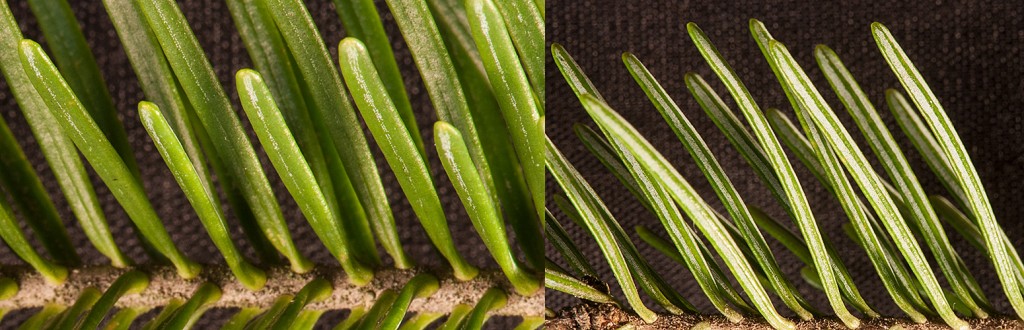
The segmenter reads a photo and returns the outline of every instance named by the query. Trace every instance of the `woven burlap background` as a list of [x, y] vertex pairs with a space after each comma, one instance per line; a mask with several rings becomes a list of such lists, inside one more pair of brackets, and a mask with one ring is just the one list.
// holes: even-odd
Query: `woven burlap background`
[[[826, 43], [840, 55], [888, 123], [928, 193], [943, 193], [942, 188], [913, 149], [884, 106], [884, 89], [900, 87], [876, 48], [868, 26], [874, 21], [886, 23], [939, 97], [971, 154], [999, 219], [1018, 249], [1024, 248], [1024, 225], [1019, 221], [1022, 214], [1021, 171], [1024, 160], [1024, 128], [1020, 110], [1024, 109], [1024, 29], [1022, 4], [1011, 1], [583, 1], [553, 0], [549, 1], [548, 41], [560, 43], [574, 56], [612, 106], [642, 132], [714, 206], [725, 214], [705, 178], [621, 63], [620, 54], [632, 51], [662, 83], [709, 145], [745, 199], [750, 204], [766, 207], [776, 217], [783, 215], [759, 180], [689, 95], [682, 80], [685, 72], [698, 72], [733, 106], [724, 88], [701, 58], [685, 31], [686, 22], [697, 22], [737, 71], [762, 107], [778, 107], [793, 115], [776, 80], [747, 30], [750, 17], [763, 20], [776, 39], [786, 44], [820, 89], [864, 150], [870, 150], [815, 65], [812, 53], [815, 44]], [[603, 198], [622, 226], [632, 233], [635, 224], [660, 229], [659, 222], [638, 203], [608, 171], [586, 151], [570, 130], [573, 123], [593, 125], [549, 58], [547, 77], [547, 133]], [[837, 203], [798, 163], [797, 170], [823, 233], [835, 243], [866, 300], [885, 314], [899, 315], [862, 250], [843, 234], [840, 225], [848, 220]], [[632, 236], [634, 243], [663, 277], [705, 312], [713, 311], [690, 274]], [[1000, 312], [1010, 311], [992, 268], [982, 254], [969, 246], [950, 228], [951, 240]], [[824, 294], [807, 286], [799, 277], [800, 263], [774, 241], [771, 245], [783, 269], [815, 306], [829, 310]], [[615, 282], [592, 237], [563, 217], [562, 222], [608, 283]], [[547, 306], [556, 309], [580, 303], [576, 299], [548, 290]], [[549, 194], [557, 190], [549, 180]]]
[[[137, 116], [137, 104], [144, 96], [101, 1], [79, 1], [71, 0], [70, 4], [96, 57], [141, 168], [147, 193], [176, 243], [186, 255], [202, 263], [223, 263], [221, 257], [154, 147]], [[432, 140], [432, 125], [437, 119], [412, 58], [384, 1], [377, 2], [404, 77], [421, 132], [428, 143], [432, 169], [460, 252], [471, 262], [485, 268], [497, 268], [472, 226], [435, 155]], [[180, 6], [220, 79], [244, 125], [248, 126], [234, 87], [234, 72], [253, 65], [235, 28], [225, 2], [220, 0], [180, 1]], [[57, 205], [78, 251], [87, 264], [105, 263], [106, 259], [91, 246], [67, 205], [6, 83], [0, 78], [0, 111], [38, 171]], [[391, 171], [377, 148], [373, 147], [406, 251], [421, 265], [441, 267], [446, 263], [435, 250], [419, 224]], [[259, 146], [250, 128], [250, 138], [255, 144], [289, 224], [294, 240], [301, 251], [318, 264], [336, 264], [309, 226]], [[141, 262], [147, 260], [126, 215], [102, 183], [93, 174], [93, 181], [117, 242], [130, 257]], [[335, 62], [338, 43], [346, 34], [330, 0], [307, 1], [307, 6]], [[13, 0], [8, 2], [26, 37], [46, 44], [26, 1]], [[232, 315], [233, 310], [211, 310], [196, 328], [216, 327]], [[228, 219], [242, 252], [254, 257], [251, 247], [241, 240], [243, 236], [233, 217]], [[0, 328], [14, 327], [30, 313], [20, 312], [7, 315]], [[18, 264], [22, 262], [4, 245], [0, 250], [0, 264]], [[330, 312], [321, 319], [320, 327], [336, 324], [347, 312]], [[489, 328], [505, 328], [517, 324], [515, 318], [498, 318], [488, 323]]]

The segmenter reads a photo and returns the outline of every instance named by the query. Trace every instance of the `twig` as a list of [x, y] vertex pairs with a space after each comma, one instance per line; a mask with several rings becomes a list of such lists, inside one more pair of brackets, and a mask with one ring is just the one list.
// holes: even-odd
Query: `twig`
[[[190, 297], [198, 285], [204, 282], [210, 282], [219, 286], [223, 292], [222, 297], [213, 307], [268, 307], [280, 295], [297, 293], [308, 281], [318, 278], [328, 279], [335, 289], [329, 299], [307, 306], [313, 310], [347, 309], [371, 304], [380, 293], [386, 289], [399, 290], [415, 275], [427, 271], [423, 269], [407, 270], [379, 270], [370, 284], [360, 287], [349, 283], [340, 268], [320, 266], [305, 274], [297, 274], [283, 267], [267, 269], [267, 285], [259, 291], [250, 291], [237, 282], [227, 267], [222, 265], [206, 265], [198, 277], [191, 280], [184, 280], [177, 275], [173, 267], [165, 266], [138, 268], [150, 276], [150, 286], [141, 293], [122, 297], [117, 303], [117, 307], [158, 307], [175, 298], [181, 299]], [[504, 308], [494, 311], [495, 315], [541, 315], [544, 303], [543, 291], [527, 296], [517, 295], [500, 271], [483, 271], [474, 280], [463, 282], [456, 281], [451, 273], [429, 272], [439, 278], [441, 284], [439, 290], [430, 297], [413, 301], [409, 308], [409, 312], [449, 313], [456, 304], [475, 304], [488, 288], [497, 286], [503, 288], [508, 294], [508, 303]], [[20, 288], [19, 293], [10, 299], [0, 301], [0, 309], [7, 310], [40, 307], [46, 304], [72, 305], [84, 288], [93, 287], [104, 290], [119, 276], [128, 270], [104, 266], [89, 266], [72, 270], [66, 283], [60, 286], [53, 286], [46, 283], [41, 275], [27, 267], [4, 269], [5, 274], [16, 279]]]
[[[558, 313], [557, 317], [545, 321], [543, 329], [558, 330], [619, 329], [625, 327], [639, 330], [674, 329], [773, 329], [764, 320], [758, 317], [748, 318], [739, 323], [733, 323], [721, 315], [660, 315], [656, 322], [648, 324], [633, 313], [609, 304], [586, 304], [564, 309]], [[919, 329], [948, 329], [947, 325], [938, 320], [926, 323], [918, 324], [907, 319], [885, 317], [873, 319], [863, 319], [860, 329], [904, 329], [908, 330]], [[994, 316], [987, 319], [966, 319], [972, 329], [1014, 329], [1024, 327], [1024, 322], [1004, 316]], [[808, 321], [794, 321], [798, 329], [847, 329], [837, 318], [818, 318]]]

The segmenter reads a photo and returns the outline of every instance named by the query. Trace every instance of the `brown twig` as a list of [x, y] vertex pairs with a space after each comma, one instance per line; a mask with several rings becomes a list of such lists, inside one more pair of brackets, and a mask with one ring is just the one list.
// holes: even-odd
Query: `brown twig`
[[[544, 328], [548, 330], [563, 330], [618, 329], [628, 326], [638, 330], [673, 329], [772, 329], [762, 318], [749, 318], [739, 323], [733, 323], [719, 315], [661, 315], [656, 322], [648, 324], [631, 312], [623, 310], [613, 305], [601, 305], [585, 304], [561, 310], [556, 318], [545, 320]], [[919, 324], [906, 319], [892, 318], [879, 318], [875, 319], [864, 319], [860, 329], [904, 329], [908, 330], [949, 329], [940, 319], [929, 323]], [[1024, 328], [1023, 321], [1000, 316], [996, 316], [986, 319], [967, 319], [973, 329], [1017, 329]], [[796, 322], [797, 329], [848, 329], [836, 318], [819, 318], [814, 320]]]
[[[427, 270], [382, 270], [377, 272], [373, 282], [364, 286], [358, 286], [348, 283], [342, 270], [334, 267], [319, 267], [306, 274], [296, 274], [284, 268], [272, 268], [267, 271], [267, 285], [259, 291], [250, 291], [237, 282], [227, 266], [207, 265], [199, 277], [191, 280], [184, 280], [177, 276], [173, 268], [168, 266], [139, 268], [150, 276], [150, 285], [143, 293], [123, 296], [116, 306], [141, 308], [162, 306], [171, 299], [187, 299], [201, 282], [210, 282], [219, 286], [223, 292], [221, 299], [212, 307], [268, 307], [279, 295], [296, 293], [307, 283], [316, 278], [322, 278], [331, 282], [334, 288], [333, 294], [324, 301], [309, 305], [309, 309], [325, 310], [344, 309], [372, 304], [380, 293], [387, 289], [400, 290], [410, 278]], [[505, 307], [493, 313], [500, 315], [542, 315], [544, 303], [543, 290], [529, 296], [517, 295], [501, 272], [483, 271], [475, 280], [464, 282], [456, 281], [450, 273], [428, 272], [438, 277], [441, 285], [437, 292], [428, 298], [414, 300], [409, 308], [410, 312], [448, 313], [456, 304], [474, 305], [488, 288], [497, 286], [505, 289], [509, 296]], [[72, 305], [83, 289], [93, 287], [103, 290], [127, 270], [104, 266], [90, 266], [72, 270], [66, 283], [60, 286], [50, 285], [37, 273], [30, 268], [5, 269], [6, 275], [16, 279], [20, 288], [18, 294], [7, 300], [0, 301], [0, 309], [8, 310], [37, 307], [47, 304]]]

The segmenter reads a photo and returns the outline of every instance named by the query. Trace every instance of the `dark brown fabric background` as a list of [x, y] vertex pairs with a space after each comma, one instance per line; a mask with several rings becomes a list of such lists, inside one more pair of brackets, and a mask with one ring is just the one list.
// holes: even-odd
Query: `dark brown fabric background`
[[[102, 71], [142, 171], [146, 191], [174, 240], [187, 256], [206, 264], [224, 262], [157, 152], [137, 116], [137, 104], [144, 96], [103, 5], [99, 0], [81, 1], [69, 0]], [[180, 6], [234, 104], [234, 110], [248, 127], [234, 87], [234, 72], [253, 65], [237, 32], [225, 2], [220, 0], [179, 1]], [[0, 77], [0, 111], [44, 181], [59, 209], [77, 249], [86, 264], [100, 264], [108, 261], [91, 246], [67, 205], [5, 81]], [[447, 264], [434, 249], [408, 204], [392, 172], [374, 144], [374, 151], [406, 250], [417, 264], [440, 268]], [[434, 153], [434, 147], [428, 147], [434, 177], [449, 218], [451, 230], [464, 257], [472, 263], [491, 270], [497, 268], [472, 226]], [[432, 125], [437, 119], [412, 58], [385, 3], [377, 1], [417, 116], [417, 120], [428, 145], [432, 146]], [[337, 265], [307, 223], [259, 146], [256, 135], [249, 129], [250, 139], [256, 147], [289, 224], [294, 240], [301, 251], [318, 264]], [[94, 174], [93, 181], [117, 242], [130, 257], [140, 262], [147, 260], [123, 210]], [[330, 0], [307, 1], [307, 7], [335, 61], [338, 42], [347, 35]], [[47, 45], [26, 1], [10, 0], [9, 4], [25, 36]], [[210, 310], [196, 328], [217, 327], [234, 313], [230, 310]], [[229, 225], [242, 251], [251, 257], [255, 256], [250, 246], [240, 240], [244, 238], [234, 218], [227, 211]], [[334, 311], [324, 315], [319, 324], [321, 328], [333, 327], [347, 312]], [[0, 328], [13, 328], [30, 313], [16, 312], [5, 317]], [[487, 324], [489, 328], [508, 328], [518, 323], [518, 318], [495, 318]], [[5, 245], [0, 250], [0, 265], [22, 263]], [[372, 144], [372, 136], [365, 134]]]
[[[698, 53], [684, 29], [687, 22], [696, 22], [729, 60], [762, 107], [779, 107], [792, 116], [789, 105], [748, 31], [748, 18], [763, 20], [775, 38], [786, 44], [866, 151], [868, 147], [817, 68], [812, 55], [814, 44], [826, 43], [840, 55], [887, 122], [929, 193], [944, 192], [896, 125], [884, 104], [884, 89], [900, 87], [876, 48], [868, 26], [875, 20], [887, 25], [938, 95], [969, 150], [1000, 221], [1019, 250], [1024, 247], [1024, 225], [1020, 222], [1024, 157], [1024, 128], [1020, 110], [1024, 109], [1024, 27], [1021, 3], [1012, 1], [598, 1], [549, 0], [548, 41], [563, 44], [585, 70], [609, 103], [644, 134], [680, 171], [713, 206], [724, 212], [703, 175], [623, 66], [619, 55], [632, 51], [667, 89], [712, 149], [747, 203], [767, 207], [771, 215], [782, 216], [766, 189], [688, 93], [683, 82], [683, 73], [693, 71], [702, 75], [731, 107], [735, 104]], [[570, 129], [573, 122], [594, 126], [549, 58], [547, 74], [547, 133], [588, 180], [628, 232], [638, 223], [660, 229], [659, 223], [580, 144]], [[880, 283], [866, 255], [843, 234], [839, 225], [847, 220], [837, 202], [797, 163], [796, 168], [822, 230], [839, 248], [841, 256], [868, 302], [887, 315], [901, 315]], [[634, 236], [633, 240], [658, 272], [704, 312], [714, 311], [688, 272], [665, 258]], [[963, 242], [959, 235], [948, 229], [955, 246], [1000, 312], [1011, 312], [993, 270], [982, 254]], [[798, 277], [799, 264], [786, 250], [769, 238], [784, 271], [806, 297], [823, 310], [830, 310], [822, 292], [810, 288]], [[609, 283], [615, 281], [593, 240], [581, 229], [562, 217], [563, 224]], [[577, 304], [579, 300], [548, 290], [547, 306], [556, 309]], [[549, 194], [557, 190], [549, 180]]]

